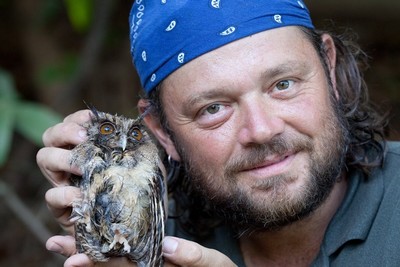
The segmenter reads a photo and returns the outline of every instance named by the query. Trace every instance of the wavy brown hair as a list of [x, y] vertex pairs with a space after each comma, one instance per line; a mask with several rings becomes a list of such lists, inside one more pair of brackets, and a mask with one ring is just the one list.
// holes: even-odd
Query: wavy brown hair
[[[315, 48], [325, 69], [326, 75], [329, 79], [329, 62], [321, 35], [328, 34], [333, 38], [336, 48], [336, 89], [339, 95], [338, 104], [346, 120], [350, 137], [350, 141], [347, 151], [345, 165], [346, 170], [357, 169], [367, 174], [374, 167], [380, 166], [384, 160], [385, 148], [385, 143], [384, 139], [387, 125], [387, 116], [380, 114], [377, 109], [369, 100], [368, 89], [362, 73], [368, 66], [367, 62], [368, 58], [356, 43], [352, 33], [338, 34], [326, 31], [311, 30], [306, 28], [299, 27]], [[209, 212], [208, 203], [197, 195], [192, 189], [188, 178], [183, 171], [180, 175], [176, 175], [174, 179], [170, 179], [169, 191], [176, 204], [176, 216], [183, 229], [197, 236], [203, 236], [210, 232], [220, 221]], [[144, 98], [149, 104], [150, 111], [160, 122], [165, 131], [174, 139], [174, 135], [169, 126], [164, 111], [164, 105], [162, 98], [162, 84], [154, 89], [151, 93]], [[178, 168], [175, 165], [172, 169]]]

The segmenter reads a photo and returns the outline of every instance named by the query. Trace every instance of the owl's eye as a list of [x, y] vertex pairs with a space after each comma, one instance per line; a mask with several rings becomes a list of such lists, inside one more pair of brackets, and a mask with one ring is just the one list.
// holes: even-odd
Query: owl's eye
[[139, 130], [141, 129], [135, 128], [134, 127], [131, 131], [131, 135], [135, 140], [140, 141], [142, 139], [143, 135], [143, 133]]
[[114, 125], [108, 122], [104, 122], [106, 123], [101, 124], [100, 129], [100, 133], [104, 135], [108, 135], [114, 132], [115, 128]]

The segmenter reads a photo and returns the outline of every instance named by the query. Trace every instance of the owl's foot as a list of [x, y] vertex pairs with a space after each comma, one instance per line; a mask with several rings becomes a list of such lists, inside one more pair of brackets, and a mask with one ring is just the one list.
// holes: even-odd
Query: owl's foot
[[115, 233], [113, 241], [110, 245], [109, 248], [109, 250], [113, 249], [116, 244], [122, 244], [124, 246], [123, 250], [125, 251], [123, 252], [129, 253], [131, 249], [131, 247], [128, 242], [128, 240], [119, 232], [121, 231], [115, 230], [114, 235]]

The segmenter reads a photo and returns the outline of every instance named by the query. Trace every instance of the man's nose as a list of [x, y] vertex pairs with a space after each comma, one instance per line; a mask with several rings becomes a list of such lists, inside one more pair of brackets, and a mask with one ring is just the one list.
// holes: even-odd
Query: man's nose
[[285, 124], [283, 119], [279, 115], [279, 110], [276, 103], [271, 103], [266, 99], [269, 97], [255, 97], [241, 106], [241, 128], [239, 132], [239, 142], [244, 146], [248, 146], [254, 144], [263, 144], [271, 140], [275, 136], [281, 134], [284, 130]]

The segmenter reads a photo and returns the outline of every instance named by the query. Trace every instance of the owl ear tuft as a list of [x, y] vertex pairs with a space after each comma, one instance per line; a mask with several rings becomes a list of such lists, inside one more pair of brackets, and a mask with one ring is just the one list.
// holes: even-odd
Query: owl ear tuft
[[98, 111], [94, 106], [93, 104], [89, 104], [84, 101], [83, 101], [84, 103], [92, 113], [96, 119], [99, 119], [99, 116]]

